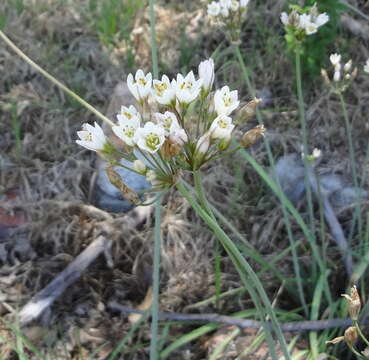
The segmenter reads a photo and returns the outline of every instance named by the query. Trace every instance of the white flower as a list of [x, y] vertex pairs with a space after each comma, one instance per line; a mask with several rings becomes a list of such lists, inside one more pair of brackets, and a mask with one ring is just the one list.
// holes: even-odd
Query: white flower
[[107, 140], [103, 131], [101, 127], [95, 122], [93, 126], [87, 123], [82, 125], [82, 130], [77, 132], [78, 137], [79, 136], [80, 140], [76, 140], [76, 143], [90, 150], [95, 151], [103, 151], [106, 144], [107, 144]]
[[147, 168], [143, 161], [138, 159], [133, 162], [133, 169], [137, 172], [141, 174], [145, 174], [147, 169]]
[[153, 88], [152, 92], [155, 99], [158, 103], [164, 105], [168, 105], [173, 104], [174, 101], [175, 103], [175, 91], [172, 86], [170, 82], [168, 77], [165, 75], [163, 75], [161, 81], [159, 80], [153, 80]]
[[214, 1], [209, 4], [208, 4], [207, 8], [207, 12], [209, 16], [217, 17], [220, 13], [221, 8], [219, 3], [215, 1]]
[[135, 134], [140, 125], [140, 117], [136, 116], [132, 116], [131, 118], [125, 117], [119, 114], [117, 115], [118, 119], [118, 125], [112, 126], [112, 130], [116, 136], [117, 136], [122, 140], [129, 146], [134, 146], [135, 143], [134, 138], [135, 140]]
[[170, 132], [169, 137], [170, 141], [181, 146], [188, 141], [188, 137], [184, 129], [179, 126], [177, 127], [173, 127]]
[[320, 149], [316, 148], [314, 148], [312, 155], [312, 156], [314, 159], [318, 159], [321, 155], [322, 153]]
[[335, 67], [340, 64], [341, 60], [341, 55], [340, 55], [336, 53], [335, 54], [331, 54], [329, 59], [330, 59], [331, 64]]
[[226, 139], [230, 138], [231, 133], [235, 127], [232, 123], [232, 119], [230, 117], [223, 115], [219, 115], [213, 122], [210, 127], [211, 138], [214, 139]]
[[184, 78], [182, 74], [177, 74], [177, 80], [172, 80], [172, 86], [175, 88], [176, 96], [179, 102], [183, 104], [188, 104], [195, 100], [198, 96], [200, 92], [202, 84], [202, 79], [196, 80], [194, 75], [192, 71], [185, 76]]
[[329, 15], [325, 14], [327, 13], [323, 13], [321, 14], [320, 14], [316, 17], [314, 21], [317, 26], [319, 27], [325, 25], [329, 20]]
[[195, 152], [202, 155], [207, 153], [210, 147], [211, 143], [211, 141], [210, 132], [206, 132], [203, 136], [200, 137], [196, 145], [196, 149]]
[[363, 69], [365, 70], [363, 71], [369, 74], [369, 59], [368, 59], [365, 64]]
[[120, 113], [117, 114], [117, 117], [118, 121], [121, 121], [125, 119], [127, 120], [131, 120], [133, 118], [138, 118], [139, 120], [141, 119], [141, 115], [140, 114], [133, 105], [128, 106], [130, 107], [122, 106], [121, 109]]
[[228, 17], [229, 15], [230, 6], [226, 5], [227, 6], [221, 5], [221, 7], [220, 12], [223, 17]]
[[249, 3], [249, 0], [240, 0], [240, 8], [242, 9], [246, 9]]
[[162, 126], [164, 128], [166, 135], [169, 135], [171, 131], [175, 128], [179, 127], [179, 124], [176, 116], [173, 112], [166, 111], [164, 114], [160, 113], [155, 113], [154, 116], [158, 124]]
[[239, 106], [238, 95], [238, 90], [230, 91], [228, 86], [224, 86], [221, 90], [217, 90], [215, 93], [214, 98], [215, 111], [216, 111], [218, 115], [229, 115]]
[[314, 22], [311, 19], [311, 15], [309, 14], [304, 14], [300, 15], [300, 22], [299, 26], [303, 29], [306, 31], [304, 32], [308, 35], [311, 35], [317, 32], [318, 28], [318, 25]]
[[238, 0], [232, 0], [230, 5], [230, 9], [235, 12], [238, 11], [238, 10], [240, 6], [240, 4]]
[[211, 89], [213, 85], [215, 75], [214, 74], [214, 62], [212, 58], [209, 59], [204, 61], [200, 63], [198, 68], [199, 78], [202, 79], [202, 87], [204, 91], [209, 92]]
[[144, 73], [140, 68], [136, 73], [135, 75], [135, 79], [134, 79], [132, 74], [129, 74], [127, 78], [127, 84], [130, 91], [137, 101], [140, 102], [144, 101], [148, 96], [150, 94], [152, 82], [152, 76], [149, 72], [146, 76]]
[[281, 21], [285, 26], [289, 24], [289, 17], [287, 13], [286, 12], [282, 12], [280, 16]]
[[143, 128], [137, 128], [135, 135], [135, 142], [140, 149], [149, 152], [153, 154], [159, 150], [165, 140], [165, 130], [161, 125], [157, 125], [151, 122], [147, 122]]

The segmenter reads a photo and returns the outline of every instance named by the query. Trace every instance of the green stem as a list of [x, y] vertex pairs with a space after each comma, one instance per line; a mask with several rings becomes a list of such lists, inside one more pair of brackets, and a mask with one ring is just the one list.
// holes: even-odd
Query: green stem
[[154, 235], [154, 239], [153, 280], [153, 289], [152, 312], [151, 332], [150, 355], [150, 359], [154, 360], [158, 359], [158, 323], [159, 301], [160, 277], [160, 262], [161, 240], [161, 197], [159, 197], [155, 204], [155, 220]]
[[363, 341], [364, 341], [367, 346], [369, 346], [369, 342], [368, 340], [362, 332], [362, 331], [358, 323], [358, 321], [354, 321], [353, 323], [357, 330], [359, 335]]
[[355, 215], [351, 227], [350, 234], [348, 239], [349, 243], [353, 235], [356, 222], [356, 219], [358, 219], [359, 224], [359, 234], [362, 227], [360, 213], [361, 211], [359, 189], [359, 183], [356, 170], [355, 161], [355, 153], [352, 136], [352, 130], [349, 118], [345, 101], [341, 92], [338, 92], [338, 97], [339, 97], [344, 119], [345, 125], [346, 135], [348, 142], [349, 156], [351, 169], [354, 185], [356, 189], [356, 197], [357, 203], [355, 207]]
[[365, 359], [363, 360], [368, 359], [362, 355], [351, 345], [347, 343], [347, 345], [353, 354], [354, 354], [360, 359]]
[[74, 92], [68, 88], [54, 77], [43, 69], [33, 61], [14, 44], [0, 29], [0, 36], [8, 45], [12, 50], [24, 60], [54, 84], [60, 88], [69, 95], [86, 108], [92, 112], [102, 120], [106, 122], [111, 126], [115, 125], [110, 119], [105, 116], [94, 107], [88, 103], [79, 96]]
[[154, 78], [158, 78], [159, 74], [158, 67], [158, 58], [157, 43], [156, 34], [155, 23], [156, 25], [155, 12], [154, 6], [155, 4], [155, 0], [150, 0], [150, 24], [151, 40], [151, 44], [152, 60], [153, 74]]
[[[206, 210], [201, 207], [190, 194], [182, 183], [177, 183], [177, 188], [182, 195], [190, 204], [195, 211], [205, 222], [212, 230], [223, 246], [234, 264], [241, 278], [253, 301], [262, 321], [265, 321], [267, 314], [271, 318], [272, 326], [278, 339], [285, 357], [285, 359], [290, 359], [290, 357], [284, 337], [279, 324], [269, 299], [259, 279], [256, 274], [230, 238], [225, 233], [216, 221], [208, 214]], [[270, 352], [273, 359], [277, 358], [275, 350], [275, 345], [270, 333], [270, 330], [268, 325], [264, 323], [263, 325], [268, 343]], [[265, 310], [260, 303], [260, 299], [265, 306]]]
[[[298, 292], [301, 303], [304, 309], [305, 315], [308, 316], [308, 309], [305, 297], [302, 281], [300, 266], [298, 260], [297, 253], [294, 245], [296, 241], [293, 236], [291, 224], [287, 210], [283, 201], [281, 201], [282, 210], [283, 216], [285, 220], [288, 238], [292, 249], [293, 261], [294, 269], [296, 276]], [[251, 94], [254, 99], [256, 97], [256, 93], [250, 79], [249, 71], [243, 59], [240, 49], [239, 45], [234, 45], [233, 48], [240, 65], [248, 90]], [[269, 161], [274, 174], [275, 164], [273, 156], [269, 142], [267, 137], [264, 137], [263, 139], [267, 152]], [[256, 108], [256, 117], [260, 126], [263, 123], [262, 120], [261, 114], [258, 108]], [[312, 278], [315, 279], [316, 277], [316, 269], [313, 265], [312, 274], [313, 274]], [[281, 193], [282, 193], [282, 189], [277, 178], [277, 184]], [[316, 245], [311, 242], [309, 237], [309, 242], [312, 248]]]
[[308, 178], [308, 168], [309, 164], [307, 158], [308, 152], [308, 148], [307, 127], [305, 113], [305, 107], [302, 86], [301, 57], [299, 47], [295, 51], [296, 80], [298, 102], [299, 116], [302, 134], [303, 150], [304, 155], [303, 159], [304, 163], [304, 180], [306, 192], [306, 196], [309, 214], [310, 223], [310, 227], [312, 230], [312, 234], [315, 239], [315, 223], [313, 205], [311, 187]]
[[[216, 237], [215, 240], [214, 248], [215, 268], [215, 286], [216, 306], [219, 310], [220, 303], [221, 287], [221, 261], [219, 241]], [[216, 219], [207, 200], [202, 184], [201, 179], [201, 174], [199, 170], [195, 170], [193, 173], [194, 177], [195, 189], [200, 201], [201, 205], [212, 218], [215, 222]]]

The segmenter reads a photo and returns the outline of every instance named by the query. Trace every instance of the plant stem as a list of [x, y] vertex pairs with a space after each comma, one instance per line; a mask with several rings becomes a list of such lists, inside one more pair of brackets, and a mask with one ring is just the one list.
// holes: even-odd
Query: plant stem
[[[219, 310], [220, 303], [221, 287], [221, 261], [219, 241], [216, 237], [215, 240], [214, 248], [215, 268], [215, 286], [216, 306]], [[202, 184], [201, 179], [201, 174], [199, 170], [195, 170], [193, 173], [194, 177], [195, 189], [200, 201], [201, 206], [205, 209], [209, 216], [211, 216], [214, 221], [216, 221], [216, 219], [207, 200]]]
[[[267, 295], [258, 277], [231, 239], [228, 237], [216, 221], [208, 214], [206, 210], [201, 207], [190, 194], [182, 183], [177, 183], [177, 188], [182, 195], [190, 204], [195, 211], [213, 231], [223, 246], [230, 257], [251, 297], [258, 312], [263, 322], [263, 325], [270, 352], [273, 359], [277, 358], [275, 351], [274, 341], [271, 336], [269, 327], [265, 323], [265, 316], [269, 314], [273, 328], [281, 346], [285, 359], [290, 359], [289, 352], [277, 318]], [[261, 307], [259, 299], [264, 304], [265, 308]]]
[[[158, 345], [158, 322], [159, 302], [160, 268], [161, 233], [161, 197], [159, 197], [155, 204], [155, 227], [154, 232], [155, 236], [154, 253], [153, 285], [152, 321], [151, 328], [150, 358], [150, 360], [156, 360], [159, 358]], [[150, 0], [150, 21], [151, 43], [153, 74], [154, 78], [158, 78], [159, 73], [158, 68], [158, 60], [157, 43], [155, 25], [156, 25], [155, 18], [155, 8], [154, 10], [155, 0]], [[155, 162], [154, 155], [153, 158]]]
[[302, 84], [301, 61], [301, 57], [299, 47], [295, 51], [296, 80], [298, 102], [299, 116], [302, 134], [303, 150], [304, 158], [303, 156], [304, 166], [304, 180], [306, 192], [306, 196], [309, 214], [310, 222], [310, 226], [312, 234], [315, 239], [315, 226], [313, 205], [311, 188], [308, 179], [308, 168], [309, 164], [307, 159], [308, 151], [307, 127], [305, 113], [305, 108], [303, 95]]
[[345, 101], [343, 96], [341, 92], [337, 92], [339, 97], [344, 119], [345, 125], [346, 134], [348, 142], [350, 164], [354, 185], [356, 189], [356, 197], [357, 203], [355, 207], [355, 215], [351, 226], [350, 233], [348, 240], [350, 242], [353, 236], [356, 220], [358, 218], [359, 232], [360, 234], [362, 226], [360, 214], [361, 211], [359, 189], [359, 183], [356, 170], [355, 161], [355, 153], [352, 136], [352, 130], [349, 118]]
[[368, 340], [363, 333], [358, 323], [358, 321], [353, 321], [353, 323], [357, 330], [359, 335], [363, 341], [364, 341], [367, 346], [369, 346], [369, 342]]
[[155, 24], [156, 26], [155, 10], [154, 6], [155, 4], [155, 0], [150, 0], [150, 22], [151, 42], [152, 62], [153, 72], [153, 76], [157, 79], [159, 75], [158, 64], [158, 55], [157, 46], [156, 31]]
[[7, 43], [9, 47], [31, 66], [34, 68], [54, 84], [60, 88], [69, 95], [86, 108], [92, 112], [102, 120], [106, 122], [111, 126], [115, 125], [110, 119], [105, 116], [94, 107], [88, 103], [75, 93], [50, 74], [43, 69], [33, 61], [12, 42], [0, 29], [0, 37]]
[[[296, 276], [298, 292], [301, 303], [304, 309], [305, 315], [308, 316], [308, 308], [306, 303], [304, 291], [303, 287], [302, 282], [301, 272], [296, 250], [294, 245], [296, 241], [293, 236], [291, 224], [287, 210], [283, 201], [281, 199], [281, 204], [283, 216], [285, 220], [288, 238], [292, 249], [293, 261], [294, 269]], [[243, 74], [248, 90], [251, 94], [254, 99], [256, 97], [256, 93], [254, 88], [251, 82], [249, 72], [247, 67], [244, 61], [240, 50], [239, 45], [234, 45], [233, 48], [237, 58]], [[275, 172], [275, 163], [270, 145], [267, 137], [264, 137], [263, 139], [267, 152], [269, 162], [274, 174]], [[258, 108], [256, 108], [256, 117], [260, 126], [263, 123], [262, 120], [261, 114]], [[314, 265], [313, 267], [312, 272], [314, 280], [316, 277], [316, 269]], [[315, 245], [312, 238], [308, 238], [312, 249]], [[277, 177], [277, 184], [279, 188], [279, 192], [282, 194], [283, 192]]]
[[158, 197], [158, 198], [155, 204], [155, 218], [154, 237], [153, 276], [153, 289], [152, 312], [151, 332], [150, 355], [150, 359], [154, 360], [158, 359], [158, 323], [159, 301], [160, 277], [160, 263], [161, 241], [161, 201], [162, 197]]

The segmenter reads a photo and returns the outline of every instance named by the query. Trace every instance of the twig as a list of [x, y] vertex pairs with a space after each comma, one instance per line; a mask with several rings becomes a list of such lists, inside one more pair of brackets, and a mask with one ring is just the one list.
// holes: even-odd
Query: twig
[[39, 317], [48, 307], [52, 305], [57, 298], [73, 283], [80, 277], [82, 273], [94, 260], [110, 246], [111, 240], [106, 239], [104, 236], [99, 236], [63, 271], [50, 283], [42, 290], [33, 297], [23, 308], [19, 314], [19, 320], [22, 325], [24, 325]]
[[319, 191], [318, 181], [313, 169], [309, 164], [307, 172], [309, 182], [315, 196], [322, 202], [324, 215], [328, 224], [333, 238], [341, 252], [344, 262], [348, 277], [350, 278], [352, 274], [353, 270], [353, 261], [351, 252], [348, 243], [346, 239], [342, 228], [335, 214], [331, 204], [327, 196], [323, 191]]
[[[258, 329], [264, 326], [264, 323], [254, 320], [244, 319], [212, 313], [208, 314], [189, 314], [177, 313], [159, 312], [158, 314], [159, 320], [165, 321], [172, 320], [176, 321], [209, 323], [213, 322], [230, 325], [237, 326], [243, 329], [251, 328]], [[352, 322], [350, 318], [334, 318], [336, 319], [309, 321], [299, 321], [282, 323], [281, 328], [283, 331], [290, 332], [315, 331], [339, 327], [347, 327], [352, 325]], [[125, 314], [134, 313], [145, 314], [145, 311], [135, 309], [125, 306], [123, 306], [115, 302], [110, 302], [107, 307], [113, 310]], [[369, 316], [360, 323], [364, 325], [369, 324]], [[268, 326], [272, 326], [269, 322]]]

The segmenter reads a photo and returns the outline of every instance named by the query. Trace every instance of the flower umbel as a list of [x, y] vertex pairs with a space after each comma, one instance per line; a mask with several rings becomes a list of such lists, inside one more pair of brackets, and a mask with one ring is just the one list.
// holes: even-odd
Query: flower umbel
[[[170, 80], [168, 76], [162, 75], [161, 80], [152, 80], [151, 74], [146, 74], [139, 69], [134, 76], [130, 74], [127, 79], [128, 87], [141, 106], [122, 106], [117, 116], [117, 123], [112, 126], [112, 132], [127, 146], [114, 148], [115, 141], [110, 143], [97, 123], [93, 126], [85, 124], [82, 131], [78, 132], [79, 139], [77, 143], [102, 155], [112, 165], [108, 170], [111, 182], [122, 191], [124, 196], [129, 197], [134, 201], [138, 201], [135, 196], [116, 175], [113, 168], [122, 159], [131, 163], [130, 168], [137, 173], [144, 175], [153, 186], [153, 191], [162, 191], [176, 184], [183, 171], [195, 171], [214, 158], [219, 158], [228, 154], [225, 150], [232, 146], [231, 140], [236, 124], [232, 117], [238, 108], [240, 103], [237, 90], [232, 90], [226, 85], [212, 93], [215, 76], [213, 59], [208, 59], [200, 63], [197, 76], [191, 71], [187, 75], [177, 74], [176, 79]], [[243, 137], [241, 143], [248, 146], [252, 145], [266, 131], [262, 125], [246, 133]], [[247, 103], [237, 116], [250, 118], [254, 115], [256, 107], [260, 100], [255, 98]], [[221, 0], [219, 6], [235, 12], [247, 6], [248, 1], [236, 3], [230, 0]], [[229, 150], [231, 154], [238, 150], [240, 146], [235, 146]]]

